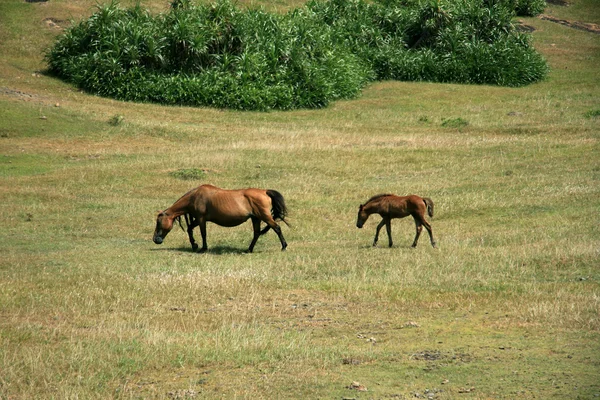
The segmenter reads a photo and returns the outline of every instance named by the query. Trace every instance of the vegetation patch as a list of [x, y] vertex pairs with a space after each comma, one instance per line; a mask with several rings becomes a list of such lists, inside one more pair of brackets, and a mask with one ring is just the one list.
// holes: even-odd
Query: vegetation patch
[[184, 180], [200, 180], [206, 178], [206, 170], [202, 169], [194, 168], [188, 168], [186, 169], [180, 169], [170, 172], [169, 175], [177, 179]]
[[441, 124], [441, 126], [451, 128], [459, 129], [465, 127], [469, 125], [468, 121], [462, 118], [458, 117], [459, 118], [448, 119], [444, 119]]
[[585, 117], [591, 119], [591, 118], [595, 118], [600, 117], [600, 109], [593, 109], [595, 110], [591, 110], [585, 113]]
[[118, 126], [122, 124], [124, 120], [124, 117], [121, 115], [117, 114], [115, 115], [109, 119], [108, 123], [112, 126]]
[[382, 80], [424, 81], [521, 86], [544, 79], [548, 69], [546, 61], [532, 48], [528, 34], [517, 30], [511, 22], [516, 13], [535, 14], [537, 1], [498, 1], [476, 0], [448, 1], [410, 0], [381, 0], [371, 3], [360, 0], [312, 0], [303, 7], [282, 15], [258, 9], [240, 9], [227, 0], [208, 5], [196, 5], [187, 0], [175, 0], [167, 12], [153, 16], [139, 5], [125, 10], [114, 3], [99, 7], [95, 14], [70, 28], [61, 36], [46, 55], [50, 72], [92, 93], [123, 100], [253, 110], [316, 108], [327, 106], [333, 100], [356, 97], [367, 82]]

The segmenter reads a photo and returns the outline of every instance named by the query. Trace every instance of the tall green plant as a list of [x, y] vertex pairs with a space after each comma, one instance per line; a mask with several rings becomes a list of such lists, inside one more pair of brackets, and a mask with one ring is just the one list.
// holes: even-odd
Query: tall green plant
[[315, 108], [327, 106], [332, 100], [355, 97], [367, 82], [378, 79], [421, 80], [445, 82], [480, 83], [516, 86], [531, 83], [543, 78], [547, 69], [545, 62], [532, 48], [528, 38], [514, 29], [511, 22], [515, 12], [506, 2], [487, 0], [459, 0], [455, 1], [407, 0], [395, 2], [369, 3], [362, 0], [312, 0], [305, 7], [280, 15], [258, 10], [241, 10], [227, 0], [208, 5], [195, 5], [189, 0], [174, 0], [169, 11], [153, 16], [138, 6], [128, 9], [120, 8], [117, 3], [100, 6], [95, 14], [66, 31], [46, 55], [50, 71], [90, 92], [123, 100], [155, 102], [167, 104], [201, 105], [249, 110]]

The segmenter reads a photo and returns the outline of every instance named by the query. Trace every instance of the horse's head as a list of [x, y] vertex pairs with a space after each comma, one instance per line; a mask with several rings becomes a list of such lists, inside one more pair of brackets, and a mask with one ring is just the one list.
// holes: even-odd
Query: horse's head
[[357, 228], [362, 228], [367, 219], [368, 219], [369, 215], [365, 210], [364, 204], [360, 204], [357, 218], [357, 222], [356, 224]]
[[163, 211], [158, 214], [156, 222], [156, 226], [153, 238], [154, 243], [158, 244], [162, 244], [164, 239], [173, 227], [173, 222], [174, 218]]

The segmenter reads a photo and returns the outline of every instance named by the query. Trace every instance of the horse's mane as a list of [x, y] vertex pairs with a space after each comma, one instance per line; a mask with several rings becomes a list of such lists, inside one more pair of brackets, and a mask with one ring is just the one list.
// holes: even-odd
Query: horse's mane
[[364, 204], [367, 204], [373, 201], [378, 200], [381, 198], [393, 195], [391, 194], [387, 193], [389, 194], [379, 194], [372, 197]]

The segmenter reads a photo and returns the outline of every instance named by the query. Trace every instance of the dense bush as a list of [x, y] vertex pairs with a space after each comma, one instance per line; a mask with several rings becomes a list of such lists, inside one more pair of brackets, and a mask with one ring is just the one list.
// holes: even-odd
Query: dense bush
[[313, 2], [308, 4], [323, 24], [331, 26], [337, 40], [365, 60], [369, 60], [377, 79], [415, 80], [519, 86], [541, 80], [548, 70], [545, 61], [530, 45], [528, 36], [517, 32], [512, 25], [514, 10], [509, 3], [501, 1], [453, 0], [446, 3], [437, 1], [405, 1], [381, 0], [382, 6], [375, 5], [371, 6], [359, 1], [345, 0], [331, 0], [327, 2]]
[[520, 86], [542, 79], [547, 71], [546, 62], [531, 47], [528, 37], [513, 28], [514, 4], [506, 1], [480, 0], [425, 1], [421, 0], [382, 0], [378, 3], [368, 3], [363, 0], [313, 0], [304, 7], [282, 15], [256, 10], [241, 10], [225, 0], [209, 5], [192, 5], [189, 0], [175, 0], [169, 12], [153, 16], [139, 6], [124, 10], [114, 3], [100, 7], [98, 12], [67, 30], [47, 54], [49, 71], [88, 91], [104, 96], [125, 100], [187, 105], [202, 105], [249, 110], [312, 108], [324, 107], [332, 100], [355, 97], [367, 82], [378, 79], [417, 80]]
[[526, 16], [531, 17], [536, 16], [540, 14], [544, 11], [546, 4], [546, 0], [509, 0], [511, 1], [510, 5], [514, 8], [517, 15], [520, 16]]

